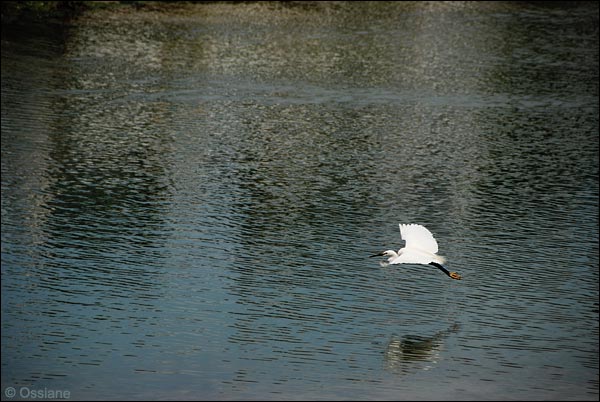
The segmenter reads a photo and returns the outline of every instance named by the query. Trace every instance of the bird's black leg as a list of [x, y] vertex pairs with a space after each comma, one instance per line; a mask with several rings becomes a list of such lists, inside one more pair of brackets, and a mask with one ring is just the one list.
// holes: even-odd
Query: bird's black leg
[[435, 262], [430, 262], [429, 264], [434, 266], [442, 271], [447, 275], [450, 276], [450, 272], [444, 267], [442, 265]]
[[449, 271], [444, 267], [440, 264], [435, 262], [430, 262], [429, 264], [434, 266], [439, 269], [443, 272], [448, 276], [453, 279], [461, 279], [461, 276], [455, 272], [451, 272]]

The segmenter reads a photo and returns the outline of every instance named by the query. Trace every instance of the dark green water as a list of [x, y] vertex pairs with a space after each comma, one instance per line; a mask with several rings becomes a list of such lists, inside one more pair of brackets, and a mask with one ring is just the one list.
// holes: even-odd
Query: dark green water
[[[345, 399], [598, 400], [598, 3], [477, 3], [331, 3], [285, 7], [272, 4], [211, 4], [185, 7], [172, 12], [100, 12], [85, 16], [66, 29], [39, 26], [3, 28], [1, 113], [2, 251], [2, 400], [32, 399], [32, 392], [69, 392], [72, 399]], [[454, 282], [432, 267], [412, 265], [380, 267], [370, 253], [402, 246], [397, 223], [423, 223], [434, 233], [450, 268], [464, 278]]]

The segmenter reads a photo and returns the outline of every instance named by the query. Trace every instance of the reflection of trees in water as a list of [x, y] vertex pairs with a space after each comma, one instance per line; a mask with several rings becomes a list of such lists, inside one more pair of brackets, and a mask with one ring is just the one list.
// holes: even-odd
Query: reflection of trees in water
[[455, 323], [450, 328], [438, 332], [434, 335], [429, 337], [418, 335], [406, 335], [402, 337], [392, 336], [387, 346], [385, 353], [385, 367], [390, 370], [398, 372], [403, 374], [420, 369], [429, 369], [432, 365], [437, 363], [444, 341], [449, 335], [458, 331], [459, 325]]

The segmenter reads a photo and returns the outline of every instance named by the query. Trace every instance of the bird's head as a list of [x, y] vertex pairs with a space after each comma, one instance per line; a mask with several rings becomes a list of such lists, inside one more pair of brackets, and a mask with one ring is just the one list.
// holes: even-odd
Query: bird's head
[[383, 251], [376, 254], [371, 255], [370, 257], [384, 256], [387, 257], [395, 257], [398, 255], [395, 251], [391, 250], [385, 250], [387, 251]]

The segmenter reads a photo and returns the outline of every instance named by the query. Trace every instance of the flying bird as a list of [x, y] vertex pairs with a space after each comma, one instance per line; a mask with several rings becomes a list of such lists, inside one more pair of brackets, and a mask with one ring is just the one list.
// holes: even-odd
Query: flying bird
[[460, 280], [461, 276], [458, 273], [449, 271], [441, 264], [445, 264], [445, 258], [436, 254], [438, 251], [438, 246], [437, 242], [430, 231], [422, 225], [414, 224], [399, 224], [402, 239], [406, 242], [405, 247], [396, 252], [393, 250], [387, 250], [373, 255], [370, 257], [381, 256], [388, 257], [387, 263], [381, 262], [384, 264], [428, 264], [436, 267], [453, 279]]

